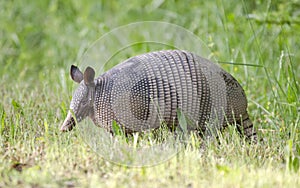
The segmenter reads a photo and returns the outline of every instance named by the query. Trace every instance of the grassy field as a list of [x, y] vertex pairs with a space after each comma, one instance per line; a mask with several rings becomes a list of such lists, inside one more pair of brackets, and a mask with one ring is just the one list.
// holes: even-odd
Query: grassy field
[[[41, 1], [2, 1], [0, 3], [0, 131], [0, 187], [172, 187], [300, 187], [300, 107], [299, 103], [300, 91], [300, 58], [299, 54], [300, 44], [300, 2], [296, 0], [286, 2], [282, 0], [228, 1], [221, 0], [200, 2], [196, 1], [134, 1], [130, 2], [123, 0], [114, 2], [57, 0]], [[249, 103], [249, 112], [260, 137], [265, 140], [253, 146], [244, 141], [232, 127], [225, 131], [218, 141], [208, 142], [205, 151], [193, 146], [188, 146], [171, 159], [153, 167], [132, 168], [114, 164], [105, 160], [91, 150], [76, 130], [68, 133], [61, 133], [58, 128], [66, 116], [74, 85], [69, 76], [70, 64], [78, 64], [84, 52], [95, 40], [117, 27], [134, 22], [151, 20], [168, 22], [184, 27], [199, 37], [209, 48], [211, 54], [199, 54], [218, 61], [222, 67], [236, 77], [245, 90]], [[134, 46], [132, 53], [144, 52], [150, 49]], [[119, 49], [118, 45], [112, 41], [111, 48]]]

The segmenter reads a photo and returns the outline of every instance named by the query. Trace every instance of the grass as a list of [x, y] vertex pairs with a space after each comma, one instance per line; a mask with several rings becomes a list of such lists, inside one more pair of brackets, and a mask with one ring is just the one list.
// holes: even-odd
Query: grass
[[[220, 0], [199, 2], [195, 1], [184, 2], [166, 1], [134, 1], [130, 3], [123, 1], [105, 3], [104, 1], [50, 1], [30, 2], [18, 1], [0, 1], [0, 86], [0, 145], [0, 187], [141, 187], [263, 187], [299, 187], [300, 133], [299, 123], [300, 117], [299, 99], [300, 93], [299, 83], [300, 77], [299, 34], [300, 30], [298, 9], [300, 5], [298, 1], [285, 2], [281, 1], [224, 1]], [[219, 142], [209, 140], [205, 150], [189, 145], [170, 160], [153, 167], [131, 168], [109, 162], [97, 155], [85, 142], [76, 130], [69, 133], [60, 133], [58, 128], [65, 118], [73, 87], [68, 71], [71, 64], [80, 62], [83, 53], [92, 42], [118, 26], [134, 22], [155, 20], [173, 23], [186, 28], [201, 38], [211, 51], [207, 58], [218, 60], [223, 68], [232, 74], [243, 85], [249, 101], [249, 114], [264, 141], [252, 146], [242, 140], [232, 126], [221, 135]], [[153, 48], [135, 45], [129, 53], [139, 53]], [[121, 47], [112, 42], [110, 46], [113, 50]], [[236, 64], [251, 64], [252, 66], [238, 65]]]

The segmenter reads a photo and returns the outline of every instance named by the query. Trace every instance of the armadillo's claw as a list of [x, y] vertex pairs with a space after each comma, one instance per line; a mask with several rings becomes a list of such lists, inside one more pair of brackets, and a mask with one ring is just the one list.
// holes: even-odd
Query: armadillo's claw
[[64, 132], [69, 131], [71, 131], [76, 124], [75, 119], [73, 117], [71, 112], [68, 112], [68, 114], [60, 129], [60, 131]]

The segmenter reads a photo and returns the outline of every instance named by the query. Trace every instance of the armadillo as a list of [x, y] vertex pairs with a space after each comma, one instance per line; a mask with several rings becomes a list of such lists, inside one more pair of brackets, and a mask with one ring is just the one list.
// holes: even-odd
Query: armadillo
[[221, 130], [229, 124], [236, 124], [239, 131], [243, 133], [248, 138], [252, 138], [256, 139], [256, 132], [250, 119], [247, 110], [247, 100], [244, 90], [235, 78], [214, 63], [193, 53], [181, 50], [164, 50], [147, 53], [132, 57], [117, 65], [95, 79], [95, 70], [88, 66], [83, 74], [76, 66], [72, 65], [70, 71], [71, 78], [80, 85], [75, 91], [70, 106], [70, 110], [66, 118], [61, 127], [61, 131], [67, 131], [72, 130], [76, 123], [81, 121], [86, 117], [90, 117], [96, 125], [111, 131], [113, 120], [122, 126], [126, 132], [140, 132], [159, 128], [164, 122], [168, 127], [178, 126], [178, 109], [182, 112], [188, 120], [187, 130], [192, 131], [199, 131], [210, 134], [216, 130]]

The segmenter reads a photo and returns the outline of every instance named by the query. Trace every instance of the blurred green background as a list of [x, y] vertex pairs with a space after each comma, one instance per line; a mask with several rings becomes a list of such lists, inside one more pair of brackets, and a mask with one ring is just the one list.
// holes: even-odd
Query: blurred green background
[[[269, 0], [239, 1], [235, 0], [195, 1], [158, 0], [148, 1], [97, 1], [46, 0], [42, 1], [0, 0], [0, 135], [1, 148], [0, 159], [3, 164], [0, 168], [0, 186], [50, 186], [87, 186], [98, 185], [125, 186], [144, 185], [151, 187], [152, 183], [146, 184], [149, 178], [153, 180], [155, 186], [169, 186], [175, 184], [182, 186], [193, 187], [209, 185], [217, 187], [223, 185], [230, 187], [286, 185], [299, 186], [299, 122], [300, 38], [300, 4], [298, 0]], [[149, 172], [156, 169], [132, 170], [112, 165], [98, 158], [87, 149], [76, 133], [59, 134], [58, 128], [65, 116], [69, 105], [73, 84], [68, 74], [70, 65], [78, 63], [84, 52], [95, 40], [116, 27], [138, 21], [165, 21], [184, 27], [202, 39], [211, 51], [210, 58], [218, 60], [221, 66], [236, 77], [244, 88], [249, 100], [249, 113], [261, 137], [265, 137], [266, 143], [250, 149], [250, 154], [236, 146], [240, 138], [229, 138], [228, 145], [208, 149], [201, 159], [197, 153], [186, 151], [175, 160], [158, 167], [156, 175]], [[231, 149], [234, 153], [229, 156], [227, 152]], [[239, 181], [244, 174], [246, 181]], [[219, 156], [223, 156], [222, 161], [216, 160]], [[261, 180], [255, 173], [265, 177]], [[195, 162], [187, 162], [196, 157]], [[277, 177], [273, 180], [267, 181], [272, 177]], [[248, 172], [249, 167], [254, 173]], [[246, 66], [236, 64], [251, 64]], [[200, 169], [207, 169], [205, 173]], [[214, 181], [213, 176], [219, 181]], [[97, 165], [91, 165], [98, 161]]]

